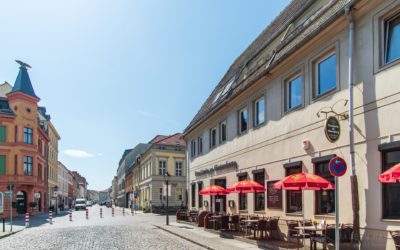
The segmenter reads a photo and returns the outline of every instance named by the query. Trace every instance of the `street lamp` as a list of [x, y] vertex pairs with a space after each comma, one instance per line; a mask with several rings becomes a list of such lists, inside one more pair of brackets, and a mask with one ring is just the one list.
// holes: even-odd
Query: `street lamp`
[[169, 190], [169, 179], [171, 176], [168, 172], [167, 170], [165, 174], [164, 173], [164, 177], [166, 184], [166, 204], [167, 202], [166, 207], [166, 225], [169, 225], [169, 197], [168, 198]]

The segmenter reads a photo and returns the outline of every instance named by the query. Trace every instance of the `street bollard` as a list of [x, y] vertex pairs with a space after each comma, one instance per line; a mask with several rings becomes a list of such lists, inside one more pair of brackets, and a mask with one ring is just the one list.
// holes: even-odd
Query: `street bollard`
[[25, 218], [25, 227], [29, 227], [29, 213], [26, 213]]
[[3, 232], [5, 232], [5, 218], [3, 218]]
[[102, 208], [100, 208], [100, 218], [103, 218], [102, 213]]
[[51, 209], [49, 212], [49, 223], [52, 224], [53, 214]]
[[86, 219], [89, 219], [89, 211], [87, 207], [86, 210]]
[[114, 207], [112, 207], [112, 217], [114, 217]]
[[123, 217], [125, 215], [125, 211], [123, 207], [123, 212], [122, 210], [123, 213]]
[[72, 209], [70, 209], [68, 213], [69, 213], [69, 221], [73, 222], [72, 221]]

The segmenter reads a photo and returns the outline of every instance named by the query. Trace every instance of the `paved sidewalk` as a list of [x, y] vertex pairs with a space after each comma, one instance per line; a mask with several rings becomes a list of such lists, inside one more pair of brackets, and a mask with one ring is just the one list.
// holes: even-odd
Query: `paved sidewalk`
[[228, 250], [247, 249], [251, 250], [260, 249], [258, 246], [244, 242], [234, 239], [230, 239], [224, 238], [217, 234], [208, 232], [203, 229], [196, 226], [173, 222], [170, 222], [170, 226], [166, 226], [165, 224], [155, 223], [154, 226], [187, 240], [199, 245], [208, 249], [223, 250]]

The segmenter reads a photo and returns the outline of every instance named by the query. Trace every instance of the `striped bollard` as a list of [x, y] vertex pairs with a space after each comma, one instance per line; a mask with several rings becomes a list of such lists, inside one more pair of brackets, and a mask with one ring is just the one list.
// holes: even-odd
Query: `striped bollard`
[[89, 212], [87, 207], [86, 210], [86, 219], [89, 219]]
[[103, 218], [102, 213], [102, 208], [100, 208], [100, 218]]
[[125, 215], [125, 211], [123, 207], [123, 212], [122, 210], [123, 213], [123, 217]]
[[112, 207], [112, 217], [114, 217], [114, 207]]
[[51, 209], [49, 212], [49, 223], [52, 224], [53, 214]]
[[25, 218], [25, 227], [29, 227], [29, 213], [26, 213]]
[[72, 211], [70, 208], [69, 213], [69, 221], [73, 222], [72, 221]]

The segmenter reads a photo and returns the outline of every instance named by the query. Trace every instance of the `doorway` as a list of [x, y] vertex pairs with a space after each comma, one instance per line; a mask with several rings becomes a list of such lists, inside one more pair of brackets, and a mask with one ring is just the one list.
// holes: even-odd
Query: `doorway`
[[25, 214], [27, 210], [27, 197], [26, 192], [22, 191], [19, 191], [16, 196], [17, 208], [17, 214]]
[[[222, 212], [226, 213], [226, 195], [218, 195], [214, 197], [214, 203], [215, 211], [218, 212]], [[215, 185], [220, 186], [226, 188], [226, 179], [215, 179], [214, 182]]]

